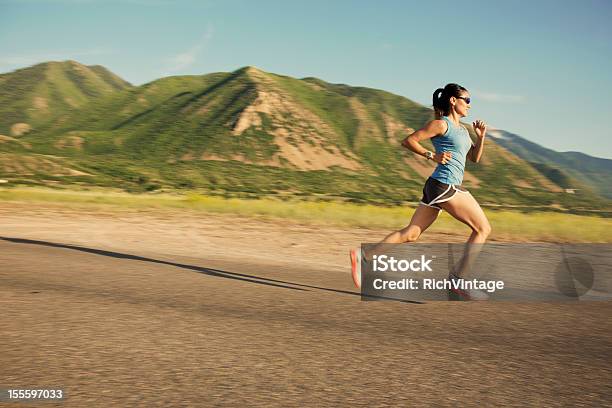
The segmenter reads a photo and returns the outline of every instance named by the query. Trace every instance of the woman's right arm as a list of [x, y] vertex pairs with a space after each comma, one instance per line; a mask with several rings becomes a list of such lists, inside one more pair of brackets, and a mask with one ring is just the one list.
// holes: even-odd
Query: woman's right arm
[[[429, 139], [435, 136], [444, 134], [447, 129], [446, 121], [437, 119], [429, 122], [421, 129], [418, 130], [407, 137], [402, 141], [402, 145], [417, 154], [426, 157], [427, 149], [420, 145], [420, 142], [424, 140]], [[452, 154], [448, 152], [435, 153], [432, 160], [438, 163], [445, 164], [451, 158]]]

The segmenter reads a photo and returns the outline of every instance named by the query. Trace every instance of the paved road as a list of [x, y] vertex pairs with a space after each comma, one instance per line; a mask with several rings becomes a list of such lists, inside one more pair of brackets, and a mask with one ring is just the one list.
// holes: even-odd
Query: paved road
[[121, 253], [31, 241], [0, 239], [0, 387], [63, 387], [69, 396], [64, 402], [45, 406], [105, 407], [112, 406], [444, 406], [470, 405], [491, 406], [612, 406], [612, 302], [542, 303], [497, 303], [443, 302], [420, 304], [389, 302], [364, 302], [354, 293], [347, 275], [320, 270], [271, 268], [239, 258], [233, 263], [147, 253]]

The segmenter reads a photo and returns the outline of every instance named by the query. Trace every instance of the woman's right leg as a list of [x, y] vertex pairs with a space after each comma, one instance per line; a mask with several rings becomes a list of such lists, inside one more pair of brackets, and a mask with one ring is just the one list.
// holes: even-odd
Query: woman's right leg
[[439, 209], [431, 207], [421, 204], [416, 210], [408, 226], [400, 230], [394, 232], [390, 234], [381, 241], [381, 243], [397, 243], [412, 242], [416, 241], [419, 237], [436, 219], [440, 212]]
[[364, 255], [369, 259], [369, 258], [372, 253], [376, 253], [377, 249], [384, 244], [397, 244], [416, 241], [419, 237], [436, 219], [440, 213], [439, 209], [420, 204], [413, 215], [409, 225], [402, 229], [391, 233], [384, 238], [381, 242], [374, 247], [369, 249]]
[[416, 241], [421, 234], [435, 221], [440, 211], [439, 209], [424, 205], [420, 205], [416, 210], [408, 226], [398, 231], [393, 232], [386, 237], [379, 243], [366, 251], [361, 249], [354, 249], [350, 251], [350, 255], [352, 268], [352, 277], [356, 287], [361, 287], [361, 265], [374, 254], [385, 244], [411, 242]]

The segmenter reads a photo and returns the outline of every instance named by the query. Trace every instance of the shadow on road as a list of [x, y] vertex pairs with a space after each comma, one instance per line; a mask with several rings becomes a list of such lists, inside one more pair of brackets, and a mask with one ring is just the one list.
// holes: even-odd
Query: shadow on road
[[[307, 291], [311, 289], [337, 293], [361, 297], [362, 293], [298, 283], [233, 272], [226, 271], [192, 265], [161, 260], [135, 255], [73, 245], [21, 238], [0, 237], [1, 240], [14, 243], [36, 245], [73, 250], [104, 256], [116, 258], [161, 264], [186, 269], [207, 275], [217, 277], [282, 288], [301, 291]], [[422, 304], [422, 302], [394, 299], [377, 296], [367, 296], [368, 298], [398, 301], [403, 303]]]

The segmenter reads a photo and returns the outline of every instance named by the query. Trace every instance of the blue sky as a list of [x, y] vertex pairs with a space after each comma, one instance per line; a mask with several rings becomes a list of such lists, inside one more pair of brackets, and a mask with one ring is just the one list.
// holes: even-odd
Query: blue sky
[[231, 71], [249, 64], [266, 71], [296, 77], [314, 76], [330, 82], [384, 89], [430, 106], [432, 91], [448, 82], [459, 82], [471, 91], [473, 99], [470, 120], [483, 119], [492, 126], [510, 131], [558, 151], [580, 151], [600, 157], [612, 158], [612, 126], [607, 119], [612, 91], [612, 3], [608, 1], [422, 1], [266, 1], [74, 0], [0, 0], [0, 73], [46, 61], [73, 59], [86, 64], [101, 64], [137, 86], [164, 76]]

